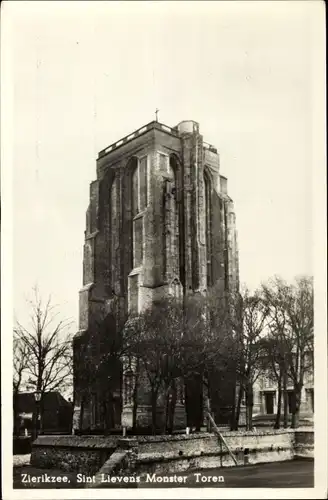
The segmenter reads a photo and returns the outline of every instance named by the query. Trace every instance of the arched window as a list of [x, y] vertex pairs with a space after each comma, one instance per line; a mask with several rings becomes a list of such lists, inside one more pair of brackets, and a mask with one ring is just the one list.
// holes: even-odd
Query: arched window
[[131, 187], [132, 231], [133, 267], [134, 268], [141, 266], [143, 259], [143, 223], [142, 212], [146, 209], [148, 202], [148, 167], [147, 156], [145, 156], [140, 159], [134, 158], [133, 159], [131, 179]]
[[137, 160], [136, 159], [133, 163], [132, 179], [131, 188], [132, 210], [132, 217], [136, 216], [139, 212], [139, 172]]
[[178, 278], [173, 278], [175, 279], [172, 279], [169, 285], [169, 289], [170, 293], [175, 299], [180, 300], [182, 297], [182, 286]]
[[84, 245], [84, 253], [83, 272], [84, 274], [83, 279], [83, 283], [86, 284], [93, 283], [94, 279], [93, 250], [92, 245], [93, 247], [93, 242], [87, 241]]
[[138, 314], [140, 275], [140, 268], [143, 264], [144, 228], [144, 212], [148, 205], [148, 156], [146, 155], [139, 158], [135, 157], [131, 157], [126, 167], [126, 173], [123, 185], [123, 226], [125, 235], [124, 239], [125, 245], [123, 249], [124, 255], [124, 264], [126, 280], [125, 284], [128, 297], [128, 309], [130, 314]]
[[145, 210], [148, 204], [148, 168], [147, 155], [139, 159], [133, 157], [132, 176], [132, 191], [131, 195], [132, 199], [132, 215], [133, 217], [144, 210]]

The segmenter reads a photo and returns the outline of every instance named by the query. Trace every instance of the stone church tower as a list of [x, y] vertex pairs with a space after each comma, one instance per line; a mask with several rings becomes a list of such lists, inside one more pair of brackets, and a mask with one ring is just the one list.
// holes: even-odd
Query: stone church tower
[[[109, 375], [112, 384], [116, 376], [115, 390], [106, 395], [106, 387], [101, 386], [91, 377], [101, 349], [97, 348], [90, 353], [87, 347], [89, 337], [95, 330], [100, 318], [109, 317], [113, 336], [119, 334], [130, 314], [140, 312], [151, 305], [153, 301], [169, 294], [179, 297], [198, 291], [202, 292], [219, 281], [223, 291], [239, 287], [238, 254], [233, 203], [227, 192], [227, 179], [220, 174], [219, 154], [214, 147], [204, 142], [197, 122], [185, 120], [172, 128], [154, 121], [108, 147], [99, 153], [97, 161], [97, 178], [90, 186], [90, 202], [86, 216], [83, 270], [83, 287], [80, 291], [79, 331], [74, 340], [74, 391], [75, 407], [73, 427], [87, 430], [120, 427], [122, 415], [126, 415], [131, 401], [124, 391], [125, 383], [119, 368]], [[106, 412], [106, 403], [111, 409], [109, 418]], [[144, 401], [145, 412], [148, 404]], [[86, 358], [90, 366], [88, 371]]]

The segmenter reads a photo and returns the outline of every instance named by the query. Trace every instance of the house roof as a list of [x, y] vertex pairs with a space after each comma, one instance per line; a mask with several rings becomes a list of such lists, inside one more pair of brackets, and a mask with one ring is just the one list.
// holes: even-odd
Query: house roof
[[[44, 409], [49, 410], [56, 409], [60, 407], [71, 407], [71, 403], [66, 400], [57, 390], [53, 392], [48, 392], [44, 394]], [[22, 412], [29, 413], [34, 411], [35, 407], [35, 400], [34, 393], [19, 393], [17, 397], [18, 401], [17, 400], [18, 408], [18, 412]]]

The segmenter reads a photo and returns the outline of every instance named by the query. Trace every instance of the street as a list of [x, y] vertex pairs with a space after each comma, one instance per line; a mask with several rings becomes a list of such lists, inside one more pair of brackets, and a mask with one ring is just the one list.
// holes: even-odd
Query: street
[[[302, 459], [289, 461], [234, 467], [221, 468], [202, 471], [184, 472], [173, 474], [167, 474], [166, 477], [181, 476], [187, 476], [186, 481], [181, 483], [177, 482], [167, 483], [161, 482], [146, 482], [142, 481], [138, 486], [139, 488], [188, 487], [209, 487], [248, 488], [312, 488], [314, 485], [314, 461], [311, 459]], [[22, 465], [20, 466], [14, 466], [13, 485], [14, 488], [37, 488], [41, 489], [64, 488], [82, 488], [86, 485], [82, 483], [77, 484], [76, 473], [65, 473], [59, 470], [37, 469], [28, 465]], [[38, 477], [47, 473], [53, 476], [67, 476], [69, 480], [69, 485], [64, 483], [48, 484], [40, 483], [22, 483], [22, 474]], [[223, 476], [224, 482], [214, 482], [216, 477], [221, 477], [221, 481]]]

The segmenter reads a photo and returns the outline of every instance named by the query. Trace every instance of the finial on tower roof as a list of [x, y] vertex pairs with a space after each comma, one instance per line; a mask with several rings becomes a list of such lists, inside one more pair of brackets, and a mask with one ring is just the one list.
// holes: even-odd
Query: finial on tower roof
[[155, 111], [156, 118], [156, 122], [158, 122], [158, 114], [159, 110], [157, 107]]

